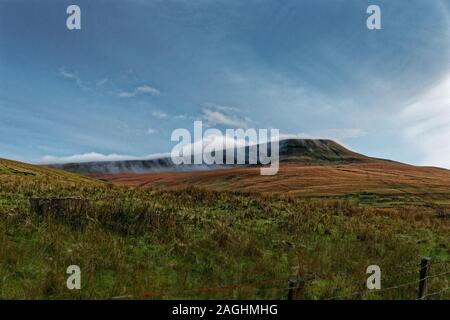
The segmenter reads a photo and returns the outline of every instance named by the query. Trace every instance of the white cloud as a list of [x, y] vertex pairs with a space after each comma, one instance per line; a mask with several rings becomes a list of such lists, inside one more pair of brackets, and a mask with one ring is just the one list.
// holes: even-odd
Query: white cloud
[[206, 108], [213, 109], [225, 112], [231, 112], [238, 113], [240, 110], [238, 108], [234, 107], [220, 105], [216, 104], [208, 103], [204, 105]]
[[407, 129], [403, 132], [403, 137], [407, 142], [411, 149], [417, 148], [421, 155], [421, 159], [420, 164], [450, 168], [450, 73], [442, 81], [418, 97], [403, 110], [397, 121], [406, 124]]
[[138, 93], [148, 94], [155, 95], [160, 95], [160, 91], [157, 89], [147, 85], [145, 85], [137, 87], [135, 91]]
[[125, 91], [118, 93], [118, 96], [122, 98], [126, 98], [133, 97], [143, 94], [149, 94], [155, 96], [156, 96], [160, 95], [160, 91], [157, 89], [148, 85], [143, 85], [135, 88], [134, 90], [130, 91]]
[[146, 132], [147, 135], [151, 135], [152, 134], [157, 133], [157, 130], [152, 128], [149, 128]]
[[365, 136], [366, 132], [361, 129], [357, 128], [340, 128], [336, 129], [331, 129], [313, 133], [308, 133], [286, 134], [280, 134], [280, 139], [329, 139], [334, 140], [341, 143], [342, 140], [357, 138]]
[[365, 131], [359, 128], [340, 128], [336, 129], [330, 129], [325, 131], [324, 134], [330, 138], [338, 140], [342, 140], [358, 138], [362, 137], [366, 135]]
[[60, 156], [62, 157], [47, 155], [41, 158], [37, 163], [42, 164], [54, 164], [73, 163], [96, 162], [113, 161], [136, 160], [144, 160], [155, 159], [169, 156], [169, 153], [153, 154], [141, 157], [132, 156], [128, 155], [114, 154], [107, 154], [107, 155], [95, 152], [88, 152], [90, 153], [76, 154], [68, 156]]
[[98, 86], [101, 86], [107, 83], [109, 80], [108, 78], [102, 78], [104, 79], [97, 80], [96, 83]]
[[226, 107], [217, 105], [213, 105], [209, 104], [202, 110], [202, 120], [206, 121], [209, 125], [221, 125], [234, 127], [239, 128], [248, 128], [248, 122], [251, 120], [247, 118], [243, 119], [239, 118], [235, 113], [237, 113], [240, 111], [236, 108], [232, 107]]
[[318, 136], [317, 136], [306, 133], [288, 134], [290, 133], [280, 133], [280, 140], [293, 139], [318, 139], [323, 138]]
[[192, 143], [185, 144], [182, 148], [184, 154], [188, 154], [192, 151], [199, 150], [203, 150], [207, 147], [211, 149], [222, 150], [226, 149], [226, 147], [235, 148], [241, 148], [247, 145], [253, 145], [257, 143], [256, 141], [252, 141], [248, 142], [244, 139], [239, 139], [239, 138], [226, 135], [221, 135], [209, 134], [211, 135], [204, 136], [202, 140], [199, 140]]
[[133, 158], [132, 156], [113, 154], [106, 155], [94, 152], [78, 154], [67, 156], [59, 157], [47, 155], [43, 157], [40, 161], [40, 163], [48, 163], [46, 164], [55, 163], [64, 163], [81, 162], [104, 161], [112, 161], [127, 160]]
[[63, 67], [62, 66], [59, 70], [59, 75], [63, 77], [64, 78], [74, 81], [78, 86], [83, 87], [84, 87], [84, 83], [83, 82], [77, 74], [78, 73], [68, 71]]
[[117, 94], [119, 95], [118, 96], [122, 98], [134, 97], [136, 94], [133, 92], [121, 92]]
[[161, 111], [155, 110], [157, 111], [153, 111], [152, 114], [152, 116], [159, 119], [167, 118], [168, 116], [167, 114]]
[[60, 75], [66, 78], [72, 79], [76, 79], [78, 77], [75, 74], [70, 72], [66, 71], [64, 67], [61, 67], [59, 70]]

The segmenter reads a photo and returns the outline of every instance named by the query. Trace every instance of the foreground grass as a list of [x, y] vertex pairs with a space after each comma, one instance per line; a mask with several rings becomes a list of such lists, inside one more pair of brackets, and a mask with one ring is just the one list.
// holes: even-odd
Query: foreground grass
[[[432, 210], [397, 207], [386, 209], [363, 206], [346, 201], [303, 200], [290, 197], [224, 192], [211, 192], [194, 189], [166, 192], [113, 186], [86, 179], [77, 180], [76, 176], [55, 176], [53, 171], [18, 173], [4, 170], [0, 174], [0, 299], [107, 299], [117, 297], [141, 299], [213, 298], [222, 299], [282, 299], [286, 297], [288, 277], [295, 275], [307, 279], [301, 297], [308, 299], [414, 299], [416, 295], [420, 255], [433, 257], [428, 293], [443, 291], [429, 299], [450, 299], [449, 285], [450, 225], [448, 218], [438, 218]], [[69, 208], [40, 215], [30, 213], [27, 200], [31, 197], [76, 197], [89, 200], [86, 208], [73, 210]], [[365, 288], [367, 265], [380, 265], [382, 272], [382, 288], [408, 283], [401, 287], [370, 293]], [[66, 268], [74, 263], [82, 269], [82, 290], [69, 291], [66, 286]]]

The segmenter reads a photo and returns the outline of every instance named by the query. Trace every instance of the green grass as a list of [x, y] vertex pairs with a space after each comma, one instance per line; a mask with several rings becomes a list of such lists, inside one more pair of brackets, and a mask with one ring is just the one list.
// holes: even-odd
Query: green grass
[[[17, 168], [17, 163], [8, 162], [7, 166], [0, 166], [0, 299], [106, 299], [118, 297], [158, 299], [201, 298], [234, 299], [284, 299], [287, 294], [287, 281], [290, 276], [297, 275], [307, 279], [303, 292], [304, 299], [324, 299], [334, 297], [357, 299], [415, 299], [417, 284], [374, 293], [365, 290], [366, 267], [374, 263], [381, 267], [383, 288], [417, 280], [420, 255], [433, 256], [432, 275], [448, 272], [448, 263], [435, 263], [450, 259], [449, 220], [435, 217], [433, 210], [417, 210], [411, 207], [377, 208], [348, 201], [299, 199], [290, 197], [224, 192], [213, 192], [194, 189], [167, 192], [115, 186], [51, 169], [28, 167]], [[41, 216], [28, 211], [28, 197], [74, 197], [89, 200], [84, 208], [51, 208]], [[66, 268], [73, 264], [80, 265], [82, 273], [82, 290], [69, 291], [66, 287]], [[449, 274], [429, 279], [429, 293], [448, 287]], [[34, 174], [3, 173], [12, 169], [26, 170]], [[449, 299], [448, 289], [443, 293], [429, 298]]]
[[354, 203], [368, 205], [374, 207], [378, 207], [383, 208], [400, 206], [405, 205], [420, 207], [424, 207], [428, 205], [431, 201], [426, 200], [419, 196], [407, 194], [403, 195], [392, 195], [376, 193], [371, 193], [365, 192], [363, 193], [351, 194], [335, 198], [339, 199], [349, 201]]

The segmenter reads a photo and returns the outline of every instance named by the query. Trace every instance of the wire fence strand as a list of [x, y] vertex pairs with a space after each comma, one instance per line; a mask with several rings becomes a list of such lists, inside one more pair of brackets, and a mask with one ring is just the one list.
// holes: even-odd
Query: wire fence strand
[[[132, 299], [136, 298], [140, 299], [145, 298], [154, 298], [160, 296], [169, 296], [173, 297], [185, 294], [200, 293], [218, 293], [233, 290], [261, 290], [285, 292], [287, 296], [288, 290], [297, 290], [309, 283], [319, 280], [315, 277], [307, 280], [302, 279], [299, 285], [293, 287], [276, 285], [270, 286], [271, 284], [283, 282], [283, 279], [275, 279], [271, 278], [261, 281], [242, 284], [219, 285], [219, 286], [204, 287], [192, 289], [166, 290], [145, 291], [137, 295], [126, 295], [113, 297], [110, 299]], [[325, 300], [333, 300], [353, 297], [359, 295], [370, 293], [374, 293], [376, 294], [392, 290], [409, 287], [413, 285], [418, 285], [419, 282], [439, 277], [450, 274], [450, 271], [449, 271], [427, 276], [423, 278], [380, 289], [374, 290], [365, 289], [346, 294], [333, 296]], [[446, 287], [441, 290], [424, 295], [421, 299], [443, 293], [450, 288]], [[277, 299], [284, 299], [281, 294]], [[341, 287], [335, 287], [332, 289], [338, 289]], [[446, 263], [449, 261], [443, 261]]]

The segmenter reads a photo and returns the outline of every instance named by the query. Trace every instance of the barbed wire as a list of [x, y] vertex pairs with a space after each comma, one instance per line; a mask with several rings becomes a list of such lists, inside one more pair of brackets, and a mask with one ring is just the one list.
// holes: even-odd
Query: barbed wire
[[[277, 286], [261, 288], [261, 286], [273, 284], [273, 283], [282, 281], [282, 279], [274, 279], [272, 278], [261, 281], [244, 284], [237, 284], [223, 285], [212, 287], [205, 287], [194, 289], [183, 289], [164, 291], [147, 291], [137, 295], [129, 295], [113, 297], [110, 299], [122, 299], [145, 298], [150, 298], [160, 296], [173, 296], [196, 292], [199, 293], [208, 293], [221, 292], [231, 290], [261, 290], [280, 291], [297, 290], [304, 287], [307, 284], [318, 280], [317, 278], [309, 279], [302, 279], [300, 276], [298, 285], [292, 287], [286, 286]], [[370, 290], [366, 289], [342, 295], [339, 295], [328, 298], [325, 300], [332, 300], [351, 297], [359, 294], [370, 293], [378, 293], [396, 289], [403, 288], [418, 284], [419, 282], [427, 280], [427, 279], [436, 278], [450, 273], [450, 271], [428, 276], [420, 279], [376, 290]], [[449, 287], [442, 289], [442, 290], [425, 295], [422, 299], [445, 292]], [[340, 287], [335, 287], [332, 289], [337, 289]], [[278, 297], [277, 298], [282, 299], [282, 297]]]
[[363, 290], [345, 295], [337, 296], [330, 298], [329, 299], [329, 300], [333, 300], [339, 298], [347, 297], [356, 295], [358, 294], [370, 292], [371, 293], [376, 293], [383, 292], [389, 290], [401, 288], [410, 286], [414, 284], [417, 284], [428, 279], [439, 277], [448, 274], [450, 274], [450, 271], [446, 272], [445, 272], [434, 275], [427, 276], [423, 278], [414, 281], [408, 282], [402, 284], [389, 287], [381, 289], [368, 291], [367, 290]]
[[[205, 287], [194, 289], [183, 289], [168, 291], [145, 291], [137, 296], [148, 298], [154, 296], [175, 294], [195, 292], [217, 292], [229, 290], [242, 289], [259, 289], [260, 286], [272, 284], [275, 282], [280, 282], [284, 280], [280, 279], [275, 279], [271, 278], [260, 281], [244, 284], [237, 284], [223, 285], [212, 287]], [[280, 286], [275, 287], [263, 288], [266, 290], [277, 288], [281, 290], [288, 290], [288, 287], [280, 288]]]
[[[423, 265], [423, 266], [420, 264], [415, 265], [416, 267], [420, 267], [416, 270], [410, 270], [406, 272], [401, 273], [398, 275], [404, 275], [402, 276], [409, 275], [414, 275], [418, 273], [422, 272], [422, 270], [429, 268], [434, 267], [434, 268], [430, 270], [436, 269], [437, 266], [445, 266], [442, 268], [437, 268], [440, 269], [447, 270], [448, 268], [448, 266], [447, 266], [450, 262], [450, 260], [442, 260], [444, 261], [431, 262], [427, 265]], [[406, 267], [402, 267], [401, 269], [406, 269]]]
[[450, 262], [450, 260], [440, 260], [435, 262], [431, 261], [430, 264], [431, 266], [438, 265], [449, 264]]
[[441, 290], [428, 294], [427, 294], [420, 298], [416, 299], [417, 300], [423, 300], [427, 297], [433, 296], [437, 295], [442, 294], [446, 291], [450, 289], [450, 287], [446, 287]]
[[426, 277], [422, 279], [419, 280], [426, 280], [426, 279], [438, 277], [443, 275], [450, 274], [450, 271], [445, 272], [434, 275], [431, 275]]
[[389, 290], [401, 288], [410, 286], [414, 284], [416, 284], [421, 280], [417, 280], [415, 281], [407, 282], [402, 284], [385, 288], [381, 289], [371, 290], [370, 291], [366, 290], [368, 289], [355, 292], [348, 294], [336, 296], [326, 299], [327, 300], [333, 300], [341, 298], [348, 297], [364, 293], [376, 293], [383, 292]]

